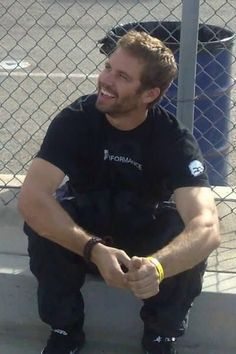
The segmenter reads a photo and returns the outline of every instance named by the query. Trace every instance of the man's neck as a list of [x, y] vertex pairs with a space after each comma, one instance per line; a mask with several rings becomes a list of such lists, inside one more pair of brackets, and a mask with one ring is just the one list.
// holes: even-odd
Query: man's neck
[[132, 130], [139, 126], [140, 125], [146, 120], [148, 112], [148, 109], [140, 114], [135, 114], [131, 112], [129, 113], [131, 114], [125, 114], [120, 116], [116, 116], [114, 117], [108, 114], [106, 114], [106, 118], [111, 125], [117, 129], [125, 131]]

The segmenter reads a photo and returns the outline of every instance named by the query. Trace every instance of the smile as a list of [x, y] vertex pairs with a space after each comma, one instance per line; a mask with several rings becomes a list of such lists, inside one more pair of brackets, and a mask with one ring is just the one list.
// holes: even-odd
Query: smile
[[102, 96], [105, 96], [111, 98], [115, 98], [116, 96], [103, 89], [101, 89], [101, 92], [100, 90]]

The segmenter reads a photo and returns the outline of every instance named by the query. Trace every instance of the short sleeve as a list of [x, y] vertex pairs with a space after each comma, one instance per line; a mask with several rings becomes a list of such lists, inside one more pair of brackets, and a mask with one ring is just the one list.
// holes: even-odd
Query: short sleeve
[[79, 118], [80, 113], [75, 114], [67, 108], [57, 115], [51, 123], [48, 129], [40, 149], [37, 156], [51, 163], [63, 171], [66, 175], [70, 175], [73, 171], [75, 167], [79, 160], [80, 151], [83, 139], [84, 139], [84, 130], [80, 123], [82, 122]]
[[197, 142], [190, 132], [186, 130], [180, 130], [177, 135], [177, 138], [173, 141], [169, 143], [167, 150], [166, 161], [168, 181], [169, 187], [173, 190], [182, 187], [200, 186], [204, 186], [209, 187], [209, 183], [203, 156], [201, 152]]

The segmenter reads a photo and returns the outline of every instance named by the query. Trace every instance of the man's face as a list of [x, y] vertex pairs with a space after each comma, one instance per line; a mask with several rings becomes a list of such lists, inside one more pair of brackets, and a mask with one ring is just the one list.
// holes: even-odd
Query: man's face
[[143, 65], [140, 61], [128, 53], [121, 49], [117, 49], [109, 58], [106, 62], [104, 69], [99, 76], [98, 81], [98, 94], [96, 106], [99, 110], [113, 117], [117, 117], [130, 112], [133, 111], [139, 110], [140, 107], [145, 107], [145, 103], [143, 101], [142, 93], [140, 89], [141, 81], [140, 83], [140, 78]]

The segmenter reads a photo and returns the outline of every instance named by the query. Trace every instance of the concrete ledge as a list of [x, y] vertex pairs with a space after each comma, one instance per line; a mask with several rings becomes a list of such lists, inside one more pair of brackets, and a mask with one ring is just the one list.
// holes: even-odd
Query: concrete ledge
[[8, 188], [16, 188], [21, 186], [24, 181], [25, 177], [25, 175], [15, 174], [17, 175], [9, 174], [0, 174], [0, 186], [6, 186]]
[[[108, 353], [140, 353], [140, 339], [142, 332], [142, 324], [139, 318], [139, 310], [142, 302], [134, 298], [130, 292], [107, 287], [103, 282], [91, 276], [83, 289], [85, 299], [86, 313], [85, 329], [90, 339], [90, 344], [85, 352], [89, 354], [89, 348], [101, 348], [97, 353], [103, 353], [102, 349], [104, 345]], [[236, 351], [235, 331], [236, 325], [236, 274], [212, 273], [206, 273], [203, 293], [195, 302], [191, 313], [189, 329], [186, 336], [181, 340], [179, 345], [190, 350], [195, 354], [199, 349], [199, 353], [203, 354], [202, 347], [218, 351], [221, 347], [222, 353], [228, 353], [232, 350]], [[42, 324], [38, 318], [36, 302], [36, 291], [37, 285], [28, 268], [28, 256], [21, 256], [0, 255], [0, 282], [1, 294], [0, 311], [1, 315], [0, 324], [0, 333], [11, 333], [16, 327], [19, 334], [29, 330], [32, 336], [41, 333], [42, 343], [48, 330], [46, 326]], [[113, 347], [113, 352], [107, 349]], [[203, 353], [210, 353], [209, 350]]]

